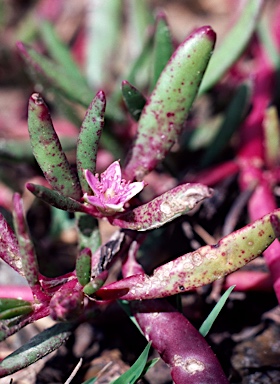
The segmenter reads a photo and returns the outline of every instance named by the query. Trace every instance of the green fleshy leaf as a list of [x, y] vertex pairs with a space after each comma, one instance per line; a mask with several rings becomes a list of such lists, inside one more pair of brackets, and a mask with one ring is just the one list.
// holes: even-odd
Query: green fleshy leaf
[[22, 306], [15, 308], [9, 309], [5, 311], [1, 311], [0, 314], [0, 320], [5, 320], [14, 318], [20, 316], [26, 315], [31, 313], [32, 311], [33, 313], [33, 309], [31, 305], [24, 305], [26, 306]]
[[[0, 139], [0, 158], [9, 159], [20, 162], [22, 161], [32, 163], [34, 162], [34, 157], [30, 140], [9, 140], [2, 138], [4, 139]], [[63, 151], [67, 151], [72, 150], [76, 148], [76, 139], [63, 137], [62, 136], [61, 141]]]
[[0, 377], [4, 377], [11, 374], [32, 364], [53, 351], [59, 348], [69, 337], [71, 333], [75, 326], [71, 323], [61, 323], [55, 325], [52, 327], [35, 336], [28, 342], [23, 346], [19, 348], [14, 352], [0, 362]]
[[275, 239], [276, 235], [271, 222], [273, 217], [274, 222], [280, 219], [280, 208], [256, 221], [224, 237], [216, 245], [207, 245], [173, 260], [155, 269], [153, 275], [137, 274], [103, 287], [96, 293], [97, 297], [106, 300], [121, 298], [125, 300], [141, 300], [159, 298], [169, 296], [208, 284], [240, 268], [261, 254]]
[[273, 64], [275, 68], [275, 69], [279, 69], [280, 65], [280, 58], [278, 50], [274, 40], [273, 35], [271, 32], [271, 26], [269, 25], [269, 21], [264, 14], [262, 17], [257, 26], [257, 32], [258, 36], [260, 39], [262, 47], [266, 52], [267, 54], [267, 58], [269, 58]]
[[215, 50], [201, 84], [199, 91], [199, 95], [203, 94], [216, 84], [241, 55], [251, 38], [256, 27], [259, 15], [263, 4], [263, 0], [248, 0], [246, 3], [238, 20], [219, 46]]
[[172, 56], [161, 75], [153, 92], [147, 102], [142, 112], [138, 125], [137, 137], [128, 155], [124, 172], [125, 178], [131, 180], [135, 179], [139, 181], [161, 161], [162, 161], [180, 134], [188, 113], [191, 107], [196, 95], [205, 70], [212, 53], [215, 41], [215, 32], [209, 27], [202, 27], [196, 31], [191, 35], [180, 45]]
[[157, 18], [156, 29], [154, 39], [153, 64], [153, 77], [151, 82], [150, 89], [153, 90], [161, 74], [169, 60], [173, 52], [173, 47], [171, 35], [167, 22], [165, 14], [161, 12]]
[[54, 129], [48, 108], [39, 94], [33, 94], [30, 98], [29, 102], [28, 123], [29, 134], [34, 155], [43, 172], [45, 177], [53, 188], [64, 196], [79, 200], [82, 195], [81, 187], [76, 176], [72, 170], [70, 165], [63, 151], [58, 137]]
[[101, 238], [97, 219], [89, 215], [81, 213], [76, 213], [77, 226], [78, 232], [79, 245], [79, 249], [82, 250], [85, 248], [89, 248], [91, 250], [92, 254], [100, 247], [101, 243]]
[[108, 1], [96, 0], [90, 4], [88, 11], [87, 36], [87, 45], [86, 49], [87, 53], [87, 59], [86, 66], [87, 78], [92, 87], [98, 89], [112, 79], [108, 79], [108, 70], [114, 62], [115, 58], [114, 54], [117, 54], [117, 51], [121, 35], [121, 20], [122, 4], [121, 0]]
[[119, 215], [112, 219], [108, 218], [114, 226], [115, 225], [119, 226], [122, 228], [131, 229], [139, 231], [145, 231], [158, 228], [180, 216], [185, 214], [194, 208], [198, 203], [211, 196], [212, 191], [207, 187], [201, 184], [196, 184], [188, 183], [179, 186], [168, 191], [147, 203], [125, 213]]
[[136, 88], [127, 81], [123, 81], [122, 84], [122, 92], [123, 98], [129, 113], [134, 120], [138, 121], [140, 117], [142, 110], [146, 104], [146, 100], [142, 93]]
[[209, 145], [206, 151], [201, 160], [201, 167], [205, 167], [208, 166], [217, 158], [228, 143], [233, 134], [235, 133], [243, 119], [246, 111], [248, 107], [248, 101], [249, 91], [247, 85], [241, 85], [236, 92], [228, 106], [222, 123], [213, 140]]
[[74, 219], [73, 219], [69, 217], [69, 213], [60, 209], [54, 208], [56, 207], [51, 206], [51, 223], [49, 231], [49, 234], [50, 238], [54, 239], [58, 239], [61, 235], [61, 233], [73, 228], [74, 226]]
[[23, 300], [19, 299], [7, 298], [0, 298], [0, 320], [9, 319], [30, 313], [33, 311], [32, 304], [28, 301]]
[[76, 261], [76, 274], [79, 282], [82, 286], [86, 286], [89, 282], [91, 277], [91, 258], [92, 254], [90, 249], [88, 248], [84, 248], [78, 255]]
[[89, 169], [94, 174], [96, 170], [96, 158], [98, 147], [99, 142], [104, 124], [104, 118], [106, 102], [105, 95], [103, 91], [99, 91], [91, 103], [87, 111], [81, 127], [81, 128], [77, 144], [77, 166], [78, 176], [84, 193], [92, 193], [91, 189], [88, 184], [83, 173], [84, 169]]
[[270, 106], [265, 112], [263, 122], [264, 141], [265, 159], [268, 167], [277, 167], [279, 160], [280, 135], [280, 124], [276, 106]]
[[219, 314], [226, 302], [229, 296], [233, 289], [234, 289], [235, 285], [234, 285], [230, 287], [229, 287], [219, 300], [208, 316], [199, 329], [199, 331], [204, 338], [208, 333]]
[[41, 34], [50, 54], [55, 61], [62, 66], [65, 70], [70, 76], [75, 78], [86, 85], [86, 81], [79, 69], [79, 68], [73, 59], [69, 48], [60, 40], [56, 33], [53, 25], [46, 20], [42, 20], [40, 24], [40, 30]]
[[211, 143], [219, 130], [222, 122], [224, 118], [219, 114], [212, 117], [209, 117], [206, 122], [199, 126], [188, 136], [186, 141], [186, 145], [189, 150], [194, 151], [204, 148], [206, 148], [211, 145]]
[[58, 192], [50, 189], [43, 186], [31, 183], [27, 183], [26, 188], [38, 198], [42, 199], [48, 204], [56, 208], [70, 212], [83, 212], [87, 209], [77, 201], [70, 198], [64, 196]]
[[25, 61], [29, 69], [32, 69], [32, 75], [51, 86], [66, 97], [66, 98], [79, 104], [87, 108], [93, 97], [93, 93], [91, 89], [77, 78], [73, 77], [60, 65], [45, 57], [23, 43], [18, 43], [17, 46], [20, 54]]
[[101, 272], [98, 276], [94, 277], [89, 283], [85, 285], [83, 291], [87, 296], [91, 296], [98, 290], [103, 286], [106, 281], [108, 277], [108, 271], [104, 270], [106, 271]]
[[112, 384], [135, 384], [137, 381], [142, 375], [146, 365], [150, 348], [151, 346], [151, 342], [149, 342], [139, 357], [136, 361], [131, 367], [130, 369], [117, 379], [112, 382]]

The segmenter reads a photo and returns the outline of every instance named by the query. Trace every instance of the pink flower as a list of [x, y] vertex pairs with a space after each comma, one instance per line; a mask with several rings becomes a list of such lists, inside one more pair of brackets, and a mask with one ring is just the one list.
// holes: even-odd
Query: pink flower
[[121, 170], [119, 161], [114, 161], [100, 176], [100, 181], [99, 178], [99, 174], [94, 175], [88, 170], [84, 171], [87, 182], [94, 193], [93, 197], [85, 193], [83, 197], [86, 202], [96, 207], [99, 211], [108, 216], [116, 213], [124, 211], [124, 204], [141, 191], [144, 187], [144, 182], [135, 182], [131, 183], [121, 178]]

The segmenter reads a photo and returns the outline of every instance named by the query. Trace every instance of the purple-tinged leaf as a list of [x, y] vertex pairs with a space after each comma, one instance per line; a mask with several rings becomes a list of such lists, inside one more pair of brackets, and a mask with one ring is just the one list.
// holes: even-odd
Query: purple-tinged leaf
[[90, 170], [94, 174], [96, 170], [96, 158], [99, 142], [104, 124], [104, 117], [106, 104], [106, 100], [105, 95], [103, 91], [99, 91], [91, 103], [87, 111], [83, 121], [77, 143], [77, 167], [78, 175], [83, 192], [91, 193], [91, 190], [85, 178], [83, 171], [86, 169]]
[[192, 210], [197, 204], [212, 195], [212, 190], [201, 184], [194, 184], [188, 183], [179, 186], [168, 191], [153, 200], [126, 213], [119, 215], [111, 220], [110, 220], [113, 225], [117, 225], [123, 228], [140, 231], [144, 231], [157, 228]]
[[47, 180], [53, 188], [64, 196], [79, 200], [82, 195], [81, 187], [76, 176], [73, 172], [63, 151], [58, 137], [54, 129], [48, 108], [38, 93], [34, 93], [29, 100], [28, 122], [28, 126], [33, 153]]
[[203, 337], [183, 315], [177, 311], [165, 300], [144, 300], [131, 303], [132, 312], [148, 341], [152, 341], [152, 345], [159, 353], [161, 357], [170, 367], [173, 380], [176, 384], [199, 384], [197, 383], [210, 384], [216, 383], [223, 384], [229, 383], [216, 357]]
[[188, 113], [191, 107], [196, 95], [205, 70], [210, 59], [215, 42], [215, 32], [208, 26], [197, 29], [180, 45], [172, 56], [162, 73], [155, 87], [142, 112], [138, 125], [137, 136], [128, 156], [124, 173], [127, 180], [142, 180], [146, 174], [152, 170], [165, 156], [173, 145], [180, 134]]
[[75, 327], [75, 325], [68, 323], [61, 323], [57, 324], [50, 328], [45, 330], [31, 339], [31, 340], [4, 359], [0, 363], [0, 377], [4, 377], [11, 374], [32, 364], [48, 354], [53, 351], [59, 348], [70, 336], [72, 331]]
[[16, 237], [13, 231], [7, 223], [5, 219], [0, 212], [0, 257], [10, 266], [21, 275], [24, 276], [19, 245]]
[[82, 289], [84, 289], [76, 279], [72, 279], [63, 285], [53, 296], [50, 301], [49, 307], [50, 309], [50, 315], [54, 320], [59, 321], [68, 321], [75, 320], [82, 312], [84, 305], [84, 297]]
[[[188, 253], [172, 261], [157, 268], [151, 277], [144, 274], [138, 274], [103, 287], [97, 293], [97, 297], [107, 300], [109, 299], [120, 298], [127, 300], [139, 300], [166, 297], [208, 284], [240, 268], [261, 254], [272, 243], [275, 238], [274, 230], [270, 222], [271, 213], [262, 218], [238, 230], [223, 238], [215, 245], [206, 245], [193, 252]], [[273, 215], [280, 217], [280, 211], [279, 209], [272, 212]]]
[[[157, 350], [161, 357], [170, 368], [172, 377], [176, 384], [194, 384], [201, 383], [210, 384], [214, 383], [225, 384], [229, 384], [216, 357], [207, 343], [198, 330], [194, 328], [188, 320], [165, 300], [152, 300], [134, 301], [130, 303], [130, 309], [147, 340], [152, 342], [152, 346]], [[140, 244], [134, 241], [129, 249], [128, 256], [123, 266], [122, 271], [125, 278], [132, 274], [143, 273], [143, 269], [136, 260], [136, 254]]]
[[16, 234], [18, 239], [21, 256], [22, 264], [24, 275], [28, 283], [31, 288], [39, 284], [39, 275], [38, 277], [39, 270], [36, 253], [31, 239], [25, 218], [24, 213], [22, 201], [20, 195], [16, 193], [13, 198], [14, 210], [13, 215]]

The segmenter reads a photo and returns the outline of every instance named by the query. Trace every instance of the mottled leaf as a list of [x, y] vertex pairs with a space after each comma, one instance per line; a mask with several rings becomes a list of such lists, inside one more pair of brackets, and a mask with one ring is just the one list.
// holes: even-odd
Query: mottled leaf
[[144, 231], [157, 228], [192, 210], [197, 204], [206, 198], [211, 196], [212, 190], [201, 184], [195, 184], [187, 183], [172, 189], [147, 203], [123, 214], [121, 214], [112, 219], [109, 219], [113, 225], [117, 225], [122, 228], [131, 229], [139, 231]]
[[67, 159], [63, 151], [58, 137], [54, 129], [48, 108], [39, 94], [36, 93], [31, 96], [29, 101], [28, 124], [29, 133], [34, 155], [44, 174], [46, 179], [54, 189], [66, 197], [70, 197], [77, 200], [81, 199], [82, 192], [77, 177], [73, 172]]
[[82, 189], [84, 193], [92, 193], [90, 188], [85, 178], [83, 171], [86, 169], [90, 170], [94, 174], [96, 170], [96, 157], [98, 149], [99, 142], [104, 124], [104, 118], [106, 102], [105, 95], [103, 91], [99, 91], [91, 103], [87, 111], [83, 121], [77, 143], [77, 167], [78, 175]]
[[19, 245], [21, 255], [22, 265], [25, 277], [28, 283], [31, 288], [40, 283], [38, 277], [39, 269], [37, 259], [34, 246], [30, 237], [29, 231], [25, 217], [24, 213], [22, 200], [19, 194], [15, 193], [13, 200], [14, 208], [13, 215], [14, 221], [14, 225]]
[[198, 29], [192, 34], [180, 45], [172, 56], [162, 73], [153, 92], [147, 102], [143, 110], [139, 121], [136, 139], [127, 157], [124, 172], [125, 177], [129, 180], [135, 179], [140, 180], [158, 164], [162, 160], [173, 145], [180, 134], [188, 113], [191, 107], [196, 95], [205, 70], [212, 53], [215, 41], [215, 32], [209, 27], [203, 27]]
[[[275, 238], [274, 230], [270, 222], [271, 213], [262, 218], [238, 230], [223, 238], [216, 245], [207, 245], [184, 255], [172, 261], [157, 268], [151, 277], [144, 274], [135, 275], [101, 288], [97, 293], [98, 297], [105, 299], [121, 298], [125, 300], [139, 300], [164, 297], [208, 284], [240, 268], [259, 255], [272, 243]], [[272, 214], [280, 218], [280, 210], [275, 210]]]
[[0, 366], [0, 377], [4, 377], [11, 374], [32, 364], [40, 359], [58, 348], [68, 339], [70, 335], [72, 330], [74, 329], [74, 325], [70, 323], [60, 323], [62, 324], [57, 324], [50, 328], [45, 330], [39, 334], [33, 337], [31, 340], [1, 361]]

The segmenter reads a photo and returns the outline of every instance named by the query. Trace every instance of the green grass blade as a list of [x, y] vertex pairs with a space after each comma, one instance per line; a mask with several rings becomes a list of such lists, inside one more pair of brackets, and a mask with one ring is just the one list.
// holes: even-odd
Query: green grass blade
[[208, 316], [201, 326], [199, 330], [202, 336], [206, 336], [210, 330], [214, 322], [225, 304], [230, 294], [235, 287], [235, 285], [229, 287], [225, 293], [222, 296], [218, 302]]
[[149, 342], [145, 348], [144, 350], [136, 361], [127, 372], [126, 372], [116, 380], [111, 383], [112, 384], [134, 384], [139, 379], [143, 372], [145, 368], [147, 362], [149, 351], [151, 346], [151, 342]]

